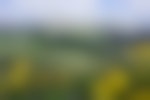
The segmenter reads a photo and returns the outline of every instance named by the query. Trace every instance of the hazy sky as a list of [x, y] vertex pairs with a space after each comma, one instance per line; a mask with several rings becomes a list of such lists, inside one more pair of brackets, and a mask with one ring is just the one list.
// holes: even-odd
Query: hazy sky
[[121, 20], [125, 22], [128, 20], [129, 21], [139, 20], [140, 19], [145, 20], [149, 20], [150, 10], [150, 0], [0, 0], [0, 22], [5, 22], [23, 23], [27, 21], [31, 21], [29, 22], [36, 21], [41, 21], [42, 23], [46, 23], [55, 22], [53, 23], [60, 22], [65, 22], [74, 23], [83, 22], [83, 23], [96, 21], [100, 21], [106, 19], [112, 19]]

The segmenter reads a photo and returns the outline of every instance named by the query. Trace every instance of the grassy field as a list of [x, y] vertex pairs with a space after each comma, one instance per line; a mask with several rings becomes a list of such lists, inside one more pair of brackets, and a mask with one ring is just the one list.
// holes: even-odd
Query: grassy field
[[101, 31], [97, 34], [90, 35], [80, 34], [63, 34], [55, 35], [51, 32], [36, 31], [24, 32], [1, 32], [0, 37], [0, 100], [150, 100], [150, 42], [149, 37], [139, 37], [133, 38], [116, 35], [100, 35]]

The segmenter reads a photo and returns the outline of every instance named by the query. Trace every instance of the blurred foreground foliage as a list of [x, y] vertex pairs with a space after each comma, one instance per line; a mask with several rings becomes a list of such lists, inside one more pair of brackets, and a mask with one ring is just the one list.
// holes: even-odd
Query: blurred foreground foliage
[[37, 33], [29, 34], [0, 34], [0, 46], [1, 44], [0, 51], [0, 100], [150, 100], [150, 40], [146, 38], [140, 39], [131, 39], [131, 40], [118, 36], [85, 35], [76, 34], [76, 35], [70, 34], [72, 35], [67, 34], [59, 35], [45, 34], [41, 31], [37, 31]]

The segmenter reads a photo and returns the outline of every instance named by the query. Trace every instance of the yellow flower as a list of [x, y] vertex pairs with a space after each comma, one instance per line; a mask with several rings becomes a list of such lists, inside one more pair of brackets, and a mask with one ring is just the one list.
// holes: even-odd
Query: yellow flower
[[28, 60], [26, 59], [21, 59], [23, 58], [19, 59], [15, 62], [13, 67], [9, 75], [10, 75], [9, 78], [11, 88], [16, 89], [20, 89], [25, 88], [29, 81], [30, 75], [31, 75], [30, 72], [31, 71], [31, 67]]
[[115, 68], [113, 69], [112, 69], [107, 72], [106, 73], [103, 77], [102, 75], [102, 78], [96, 80], [93, 85], [92, 88], [92, 92], [93, 92], [92, 94], [94, 99], [92, 100], [115, 100], [115, 98], [118, 94], [118, 93], [122, 92], [127, 89], [127, 88], [129, 84], [129, 79], [128, 75], [125, 71], [118, 68], [119, 69]]

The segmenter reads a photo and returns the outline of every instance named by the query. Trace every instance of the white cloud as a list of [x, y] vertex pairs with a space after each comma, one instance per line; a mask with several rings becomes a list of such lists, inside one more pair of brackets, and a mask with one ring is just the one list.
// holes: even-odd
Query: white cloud
[[1, 13], [1, 15], [4, 14], [2, 15], [6, 17], [9, 19], [19, 21], [23, 21], [28, 19], [41, 21], [45, 22], [43, 21], [72, 21], [76, 22], [89, 21], [93, 19], [95, 10], [94, 7], [94, 0], [13, 0], [13, 3], [11, 4], [11, 8], [7, 6], [3, 7], [5, 13]]
[[[43, 23], [47, 23], [51, 22], [56, 23], [63, 23], [82, 23], [91, 22], [97, 20], [103, 20], [103, 18], [107, 17], [111, 17], [110, 18], [115, 16], [117, 20], [121, 20], [125, 22], [129, 22], [133, 21], [138, 20], [138, 16], [147, 16], [150, 10], [150, 1], [148, 0], [121, 0], [123, 1], [117, 0], [107, 0], [108, 4], [106, 8], [112, 9], [113, 12], [110, 12], [102, 7], [104, 5], [102, 1], [107, 1], [105, 0], [12, 0], [11, 4], [10, 2], [6, 3], [6, 1], [4, 6], [0, 6], [0, 18], [1, 20], [6, 19], [8, 22], [8, 20], [12, 20], [18, 22], [26, 22], [26, 20], [33, 21], [39, 21]], [[110, 7], [109, 1], [116, 2], [117, 9], [111, 8]], [[110, 13], [114, 14], [111, 16], [109, 16], [109, 12]], [[125, 5], [124, 2], [128, 3], [128, 5]], [[7, 5], [8, 3], [9, 5], [9, 6]], [[108, 15], [106, 14], [107, 12], [108, 14]], [[122, 6], [119, 5], [121, 4]], [[126, 7], [121, 7], [124, 6]]]

